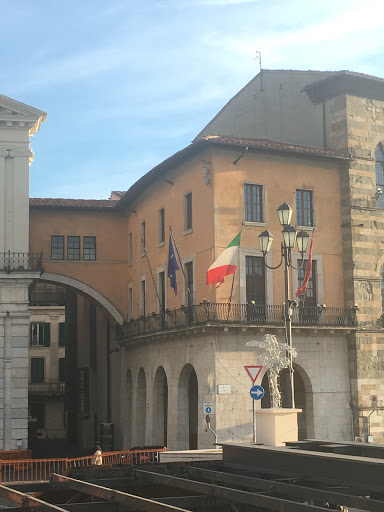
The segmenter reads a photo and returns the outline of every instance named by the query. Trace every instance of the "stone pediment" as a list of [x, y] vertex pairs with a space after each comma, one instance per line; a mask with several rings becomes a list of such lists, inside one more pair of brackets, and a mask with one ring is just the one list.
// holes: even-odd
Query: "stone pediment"
[[29, 130], [29, 135], [31, 136], [39, 130], [41, 123], [45, 121], [47, 114], [40, 110], [12, 99], [3, 95], [0, 95], [0, 127], [5, 126], [11, 128], [24, 128]]

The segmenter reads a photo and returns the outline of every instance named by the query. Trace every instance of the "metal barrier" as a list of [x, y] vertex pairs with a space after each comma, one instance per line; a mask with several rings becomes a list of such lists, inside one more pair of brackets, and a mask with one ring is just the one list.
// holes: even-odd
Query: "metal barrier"
[[[52, 473], [56, 473], [61, 474], [75, 468], [95, 466], [95, 455], [76, 458], [38, 459], [14, 460], [0, 460], [0, 484], [4, 485], [9, 484], [24, 484], [49, 481]], [[122, 465], [134, 465], [148, 463], [152, 464], [158, 462], [158, 452], [166, 451], [166, 447], [157, 449], [137, 450], [130, 450], [114, 452], [102, 452], [102, 466]]]
[[0, 453], [0, 460], [11, 460], [13, 461], [23, 459], [31, 459], [32, 457], [32, 450], [1, 450]]

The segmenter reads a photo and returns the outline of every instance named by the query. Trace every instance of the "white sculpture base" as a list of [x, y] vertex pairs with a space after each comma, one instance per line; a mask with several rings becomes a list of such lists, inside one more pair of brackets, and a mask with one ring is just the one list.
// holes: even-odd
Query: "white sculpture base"
[[303, 411], [300, 409], [292, 409], [276, 408], [274, 409], [258, 409], [256, 412], [256, 439], [257, 443], [261, 443], [267, 446], [285, 446], [285, 442], [298, 441], [298, 426], [297, 415]]

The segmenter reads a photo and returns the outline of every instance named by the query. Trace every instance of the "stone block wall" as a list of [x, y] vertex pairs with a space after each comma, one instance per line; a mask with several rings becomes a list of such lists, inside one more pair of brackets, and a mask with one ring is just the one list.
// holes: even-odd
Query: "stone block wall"
[[[384, 256], [384, 209], [377, 208], [374, 152], [378, 142], [384, 140], [384, 101], [347, 95], [343, 95], [328, 101], [328, 114], [330, 118], [328, 138], [329, 147], [350, 152], [352, 160], [342, 174], [342, 214], [345, 290], [346, 305], [356, 304], [359, 308], [357, 313], [358, 327], [357, 332], [349, 337], [349, 359], [353, 409], [354, 413], [354, 434], [367, 437], [370, 432], [375, 442], [384, 442], [384, 395], [382, 395], [384, 378], [384, 333], [382, 321], [382, 298], [381, 287]], [[373, 408], [371, 398], [375, 394], [378, 398], [376, 410], [372, 413]]]

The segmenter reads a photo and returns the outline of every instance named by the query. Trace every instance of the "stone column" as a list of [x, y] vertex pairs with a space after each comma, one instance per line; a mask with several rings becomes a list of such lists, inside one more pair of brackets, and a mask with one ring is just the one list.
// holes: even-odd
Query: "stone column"
[[[28, 288], [36, 275], [23, 273], [7, 274], [3, 273], [0, 277], [0, 354], [3, 353], [0, 383], [0, 395], [3, 415], [2, 434], [0, 441], [0, 447], [5, 450], [21, 448], [26, 449], [28, 445], [28, 357], [29, 335]], [[17, 445], [17, 440], [21, 440], [21, 445]]]

